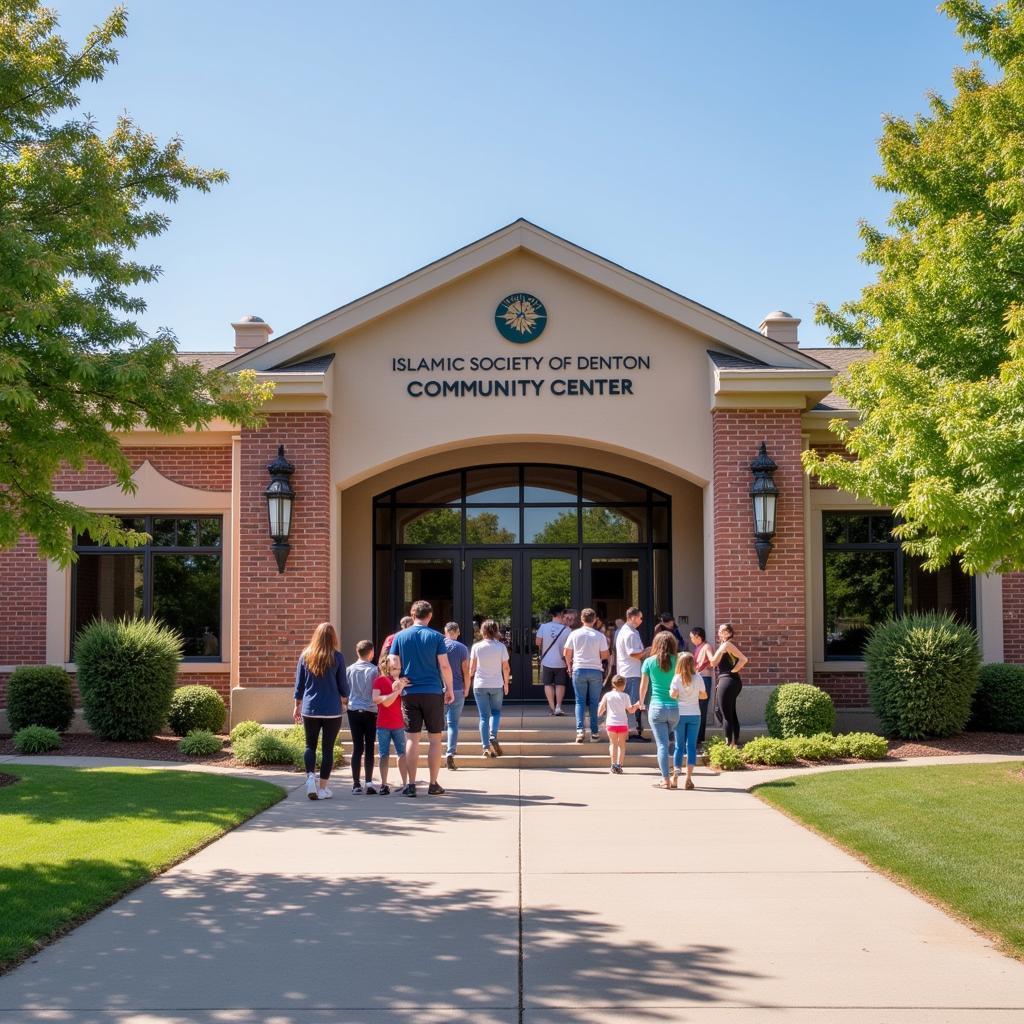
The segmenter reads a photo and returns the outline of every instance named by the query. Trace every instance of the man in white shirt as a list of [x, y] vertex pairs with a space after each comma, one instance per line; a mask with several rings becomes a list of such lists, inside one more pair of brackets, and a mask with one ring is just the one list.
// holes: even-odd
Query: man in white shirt
[[[643, 618], [642, 611], [634, 606], [627, 609], [625, 621], [616, 634], [615, 646], [617, 674], [626, 679], [626, 691], [632, 704], [638, 703], [643, 662], [645, 655], [644, 647], [639, 631]], [[630, 740], [647, 741], [647, 737], [643, 736], [642, 717], [642, 709], [638, 708], [635, 712], [636, 731]]]
[[562, 704], [568, 682], [568, 677], [562, 653], [563, 644], [570, 630], [563, 620], [565, 610], [563, 605], [555, 605], [548, 611], [552, 619], [538, 628], [535, 638], [535, 643], [540, 655], [541, 682], [543, 686], [549, 707], [549, 715], [563, 716]]
[[563, 651], [567, 672], [572, 680], [575, 694], [576, 742], [581, 743], [585, 741], [584, 724], [584, 711], [589, 707], [591, 741], [599, 739], [598, 724], [598, 710], [604, 673], [602, 663], [609, 655], [607, 639], [603, 633], [593, 628], [597, 617], [596, 610], [586, 607], [581, 613], [582, 626], [570, 633], [564, 644]]

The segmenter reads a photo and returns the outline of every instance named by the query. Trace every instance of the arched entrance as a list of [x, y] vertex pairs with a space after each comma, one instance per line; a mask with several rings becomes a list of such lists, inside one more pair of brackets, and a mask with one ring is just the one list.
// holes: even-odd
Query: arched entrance
[[609, 627], [633, 604], [650, 611], [671, 607], [671, 502], [668, 494], [609, 473], [561, 465], [535, 464], [495, 464], [432, 475], [375, 496], [374, 503], [375, 567], [375, 631], [379, 643], [415, 599], [428, 599], [435, 608], [433, 625], [441, 629], [446, 621], [458, 621], [468, 644], [479, 635], [479, 624], [488, 617], [497, 620], [512, 663], [511, 699], [540, 700], [539, 653], [534, 643], [535, 630], [555, 603], [574, 608], [593, 607]]

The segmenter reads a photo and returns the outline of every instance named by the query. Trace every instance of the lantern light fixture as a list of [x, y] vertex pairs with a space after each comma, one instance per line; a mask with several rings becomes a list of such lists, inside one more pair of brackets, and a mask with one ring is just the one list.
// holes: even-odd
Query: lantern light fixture
[[292, 510], [295, 494], [289, 479], [294, 472], [294, 466], [284, 457], [284, 445], [279, 445], [277, 457], [266, 467], [272, 479], [265, 491], [268, 509], [269, 528], [270, 536], [274, 542], [271, 547], [280, 573], [283, 573], [290, 550], [289, 538], [292, 518]]
[[754, 478], [750, 491], [753, 508], [755, 545], [760, 570], [765, 571], [769, 554], [773, 547], [772, 539], [776, 532], [776, 514], [779, 491], [772, 477], [778, 467], [768, 454], [765, 443], [762, 442], [757, 456], [751, 464], [750, 468]]

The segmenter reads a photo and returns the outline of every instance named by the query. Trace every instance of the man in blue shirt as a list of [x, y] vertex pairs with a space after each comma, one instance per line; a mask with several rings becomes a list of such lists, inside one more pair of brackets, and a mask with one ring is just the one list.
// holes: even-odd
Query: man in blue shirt
[[454, 700], [445, 707], [447, 734], [446, 767], [450, 770], [457, 770], [454, 758], [457, 747], [459, 728], [459, 722], [469, 690], [469, 652], [466, 646], [458, 640], [462, 629], [455, 621], [445, 624], [445, 647], [452, 674]]
[[389, 656], [391, 668], [410, 681], [402, 695], [403, 716], [407, 739], [406, 764], [409, 780], [402, 794], [415, 798], [420, 736], [425, 725], [428, 735], [429, 795], [439, 795], [445, 792], [437, 781], [442, 759], [442, 737], [445, 724], [444, 706], [453, 703], [453, 679], [443, 635], [429, 627], [433, 607], [427, 601], [418, 600], [409, 609], [414, 621], [412, 626], [399, 632], [393, 642]]

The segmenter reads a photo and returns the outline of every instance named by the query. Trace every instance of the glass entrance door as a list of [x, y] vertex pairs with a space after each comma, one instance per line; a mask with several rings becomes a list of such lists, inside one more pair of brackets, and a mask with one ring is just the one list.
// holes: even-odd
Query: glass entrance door
[[624, 620], [626, 611], [631, 606], [644, 607], [641, 596], [648, 593], [648, 561], [631, 553], [617, 553], [612, 549], [602, 550], [587, 550], [583, 560], [583, 595], [584, 603], [595, 610], [607, 626], [615, 626], [617, 620]]
[[[524, 699], [543, 699], [544, 693], [540, 687], [542, 650], [536, 645], [536, 633], [539, 626], [550, 619], [549, 610], [558, 604], [566, 608], [579, 608], [579, 585], [578, 556], [575, 551], [554, 551], [534, 552], [526, 552], [524, 559], [524, 622], [528, 651], [529, 673], [524, 682]], [[558, 644], [560, 649], [568, 635], [567, 631]]]
[[[458, 620], [457, 561], [447, 552], [434, 554], [428, 551], [416, 551], [415, 554], [400, 555], [398, 559], [398, 570], [395, 575], [398, 592], [394, 607], [401, 610], [399, 615], [405, 615], [413, 602], [422, 599], [429, 601], [433, 608], [431, 627], [441, 632], [448, 621]], [[397, 620], [389, 626], [389, 631], [397, 630], [400, 624]]]

